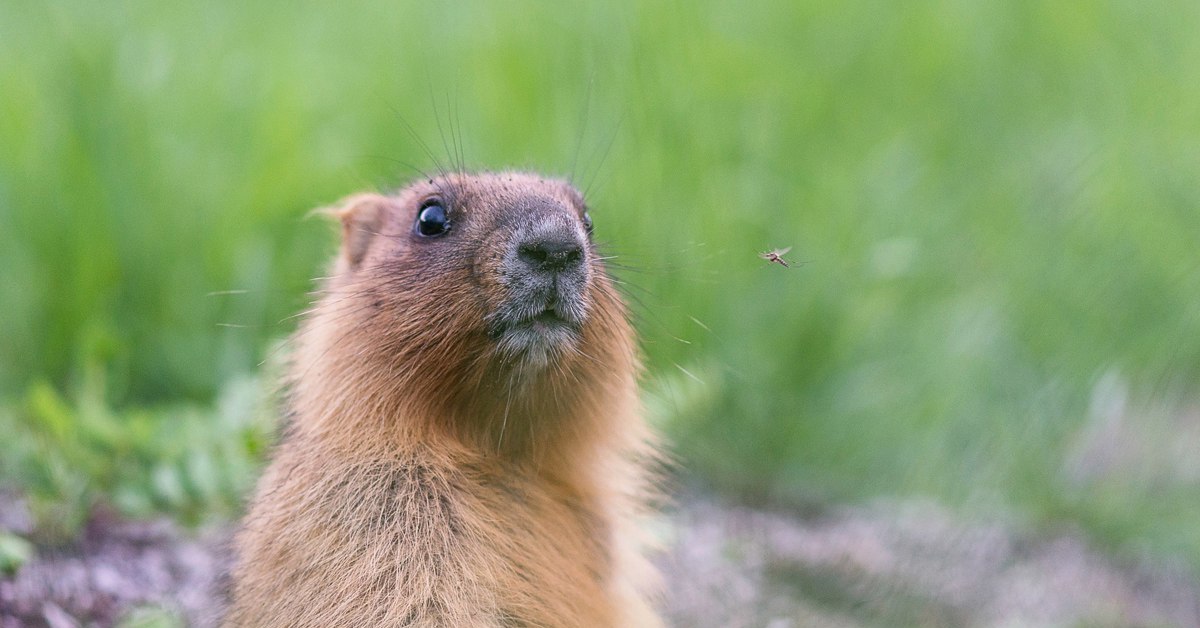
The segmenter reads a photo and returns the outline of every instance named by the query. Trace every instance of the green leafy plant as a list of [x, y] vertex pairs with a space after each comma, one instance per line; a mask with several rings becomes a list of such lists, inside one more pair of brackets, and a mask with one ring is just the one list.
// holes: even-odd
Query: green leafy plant
[[270, 433], [270, 398], [256, 379], [241, 379], [228, 382], [212, 408], [183, 405], [115, 410], [104, 399], [104, 378], [100, 368], [89, 369], [80, 389], [66, 397], [44, 382], [33, 384], [22, 405], [0, 413], [0, 428], [10, 435], [0, 482], [14, 486], [25, 495], [36, 524], [38, 539], [51, 542], [72, 538], [94, 507], [102, 504], [132, 518], [166, 512], [187, 523], [234, 514], [248, 488]]
[[117, 624], [117, 628], [181, 628], [186, 625], [177, 615], [165, 609], [151, 606], [143, 606], [135, 609], [126, 614]]
[[34, 556], [34, 547], [29, 541], [13, 533], [0, 531], [0, 575], [6, 575], [14, 573]]

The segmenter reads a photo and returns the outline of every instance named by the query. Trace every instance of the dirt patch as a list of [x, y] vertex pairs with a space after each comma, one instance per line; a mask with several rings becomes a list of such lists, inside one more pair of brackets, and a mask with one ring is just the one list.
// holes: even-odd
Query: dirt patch
[[[880, 502], [866, 507], [836, 507], [808, 517], [727, 505], [708, 498], [688, 500], [663, 523], [670, 550], [659, 559], [669, 587], [663, 607], [673, 624], [681, 626], [818, 626], [841, 627], [912, 625], [931, 626], [1095, 625], [1106, 626], [1200, 626], [1200, 582], [1182, 566], [1147, 559], [1119, 560], [1091, 548], [1078, 533], [1044, 536], [1023, 534], [1011, 524], [962, 520], [931, 502]], [[128, 522], [101, 516], [93, 519], [77, 543], [57, 549], [44, 548], [14, 576], [0, 578], [0, 628], [27, 627], [114, 626], [148, 608], [177, 624], [203, 628], [216, 625], [227, 595], [229, 527], [186, 533], [168, 522]], [[0, 528], [26, 533], [27, 523], [18, 500], [0, 500]]]
[[[65, 628], [80, 626], [113, 626], [150, 616], [164, 620], [152, 625], [177, 624], [202, 628], [216, 625], [224, 602], [229, 561], [228, 527], [185, 533], [169, 521], [131, 522], [101, 514], [93, 517], [77, 541], [62, 547], [38, 547], [37, 556], [11, 577], [0, 578], [0, 628], [36, 627]], [[0, 529], [28, 532], [19, 500], [0, 504]]]
[[672, 551], [661, 563], [672, 590], [666, 601], [669, 614], [679, 626], [1031, 626], [1200, 626], [1200, 583], [1186, 567], [1143, 558], [1119, 560], [1091, 548], [1078, 532], [1041, 537], [1022, 533], [1012, 524], [962, 520], [935, 504], [915, 501], [883, 502], [863, 507], [836, 507], [816, 516], [804, 517], [719, 504], [708, 499], [687, 502], [674, 517]]

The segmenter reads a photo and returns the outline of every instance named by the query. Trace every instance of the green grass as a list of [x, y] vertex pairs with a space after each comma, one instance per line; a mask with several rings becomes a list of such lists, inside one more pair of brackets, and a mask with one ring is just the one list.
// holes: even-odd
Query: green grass
[[[1128, 394], [1124, 423], [1154, 462], [1180, 437], [1194, 444], [1200, 360], [1200, 6], [1185, 2], [912, 2], [612, 3], [601, 5], [347, 2], [338, 7], [264, 3], [14, 2], [0, 5], [0, 398], [16, 409], [49, 390], [69, 401], [96, 364], [106, 373], [101, 397], [121, 421], [176, 404], [209, 406], [223, 388], [256, 372], [270, 341], [286, 335], [333, 246], [333, 230], [305, 212], [356, 190], [393, 186], [448, 159], [445, 135], [459, 135], [470, 167], [528, 167], [570, 176], [590, 191], [599, 238], [620, 256], [646, 344], [648, 401], [689, 471], [709, 485], [742, 495], [785, 500], [856, 499], [878, 494], [924, 494], [969, 508], [1017, 508], [1035, 520], [1078, 519], [1099, 538], [1183, 555], [1200, 567], [1200, 482], [1187, 469], [1140, 475], [1137, 461], [1073, 475], [1071, 462], [1105, 415], [1095, 401], [1113, 381]], [[768, 267], [755, 253], [790, 244], [799, 268]], [[10, 440], [0, 454], [26, 446]]]

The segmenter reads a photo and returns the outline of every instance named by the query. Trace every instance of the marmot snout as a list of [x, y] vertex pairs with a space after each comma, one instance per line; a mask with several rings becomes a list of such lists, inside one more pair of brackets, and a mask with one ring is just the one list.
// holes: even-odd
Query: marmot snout
[[586, 236], [577, 217], [569, 214], [566, 209], [547, 203], [531, 203], [524, 221], [511, 230], [498, 271], [509, 297], [488, 316], [490, 332], [503, 352], [514, 357], [523, 357], [534, 367], [544, 367], [554, 353], [575, 347], [591, 306], [587, 296], [591, 272], [586, 260]]

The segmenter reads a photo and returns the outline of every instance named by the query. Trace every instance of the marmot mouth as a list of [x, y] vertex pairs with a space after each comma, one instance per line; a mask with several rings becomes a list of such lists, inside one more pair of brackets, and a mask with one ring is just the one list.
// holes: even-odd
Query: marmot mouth
[[557, 331], [567, 331], [573, 334], [577, 333], [581, 327], [581, 322], [576, 322], [565, 316], [553, 307], [549, 307], [532, 315], [501, 321], [495, 330], [495, 335], [504, 335], [519, 331], [525, 331], [557, 337]]
[[536, 365], [544, 365], [553, 357], [575, 345], [580, 339], [583, 322], [572, 309], [556, 304], [549, 304], [530, 312], [506, 312], [493, 320], [491, 334], [501, 354], [509, 358], [519, 358]]
[[571, 326], [571, 324], [561, 316], [552, 308], [547, 308], [540, 313], [528, 319], [525, 324], [535, 328], [554, 326]]

